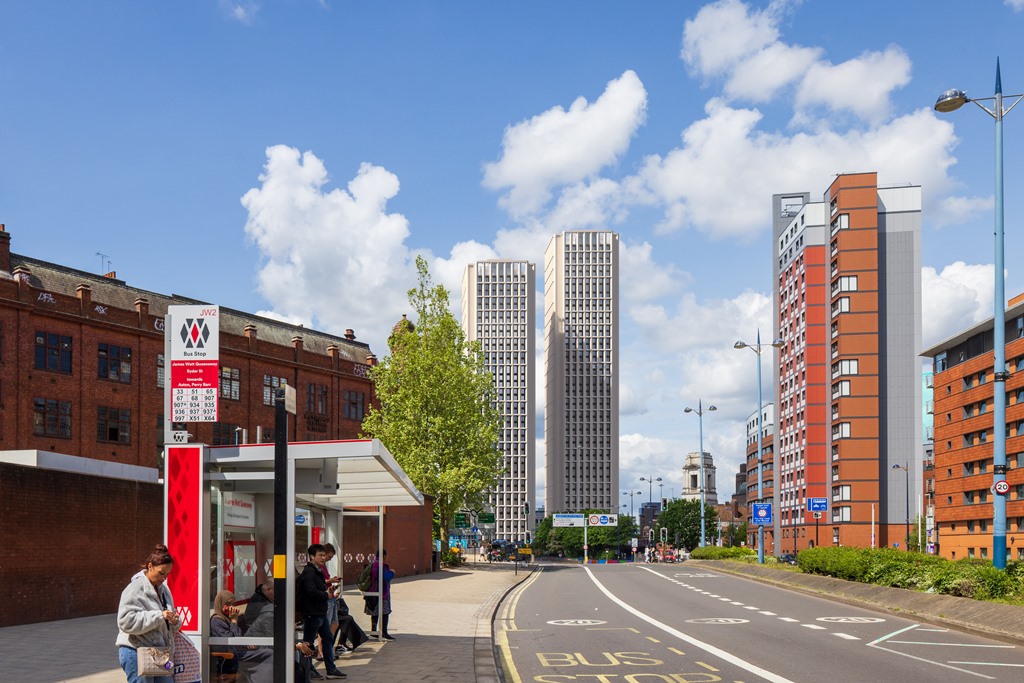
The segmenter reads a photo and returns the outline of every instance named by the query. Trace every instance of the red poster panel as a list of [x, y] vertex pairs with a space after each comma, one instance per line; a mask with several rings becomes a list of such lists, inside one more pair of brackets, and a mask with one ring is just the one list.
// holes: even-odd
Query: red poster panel
[[185, 633], [199, 633], [201, 629], [201, 606], [200, 585], [204, 513], [202, 504], [203, 468], [203, 445], [186, 445], [182, 446], [168, 446], [165, 451], [165, 542], [174, 561], [174, 568], [167, 581], [181, 620], [181, 631]]

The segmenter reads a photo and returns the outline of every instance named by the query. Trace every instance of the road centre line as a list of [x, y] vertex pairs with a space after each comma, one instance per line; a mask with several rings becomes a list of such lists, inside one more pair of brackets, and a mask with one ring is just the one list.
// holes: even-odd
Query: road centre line
[[777, 616], [777, 614], [773, 612], [765, 610], [759, 611], [759, 613], [760, 614], [767, 616]]
[[787, 617], [778, 617], [779, 620], [790, 623], [798, 623], [799, 621], [798, 619]]
[[814, 630], [828, 630], [824, 627], [814, 624], [804, 623], [806, 624], [801, 624], [802, 627]]
[[849, 634], [836, 632], [836, 633], [831, 634], [837, 637], [848, 640], [860, 640], [860, 638]]
[[[773, 683], [794, 683], [788, 679], [784, 677], [750, 663], [731, 653], [697, 639], [655, 619], [626, 603], [610, 592], [597, 578], [589, 567], [583, 567], [588, 575], [601, 592], [609, 599], [628, 612], [665, 632], [678, 638], [750, 673]], [[642, 567], [644, 569], [656, 575], [661, 576], [658, 572]]]
[[948, 664], [959, 664], [981, 666], [993, 666], [1017, 668], [1024, 668], [1024, 664], [1001, 663], [991, 662], [956, 661], [949, 661]]

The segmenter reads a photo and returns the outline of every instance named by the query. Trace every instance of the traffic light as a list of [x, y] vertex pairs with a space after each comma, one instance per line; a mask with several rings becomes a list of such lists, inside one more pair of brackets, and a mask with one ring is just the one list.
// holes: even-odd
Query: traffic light
[[648, 530], [649, 534], [649, 542], [653, 543], [654, 539], [654, 530], [655, 529], [651, 528]]
[[663, 543], [668, 541], [667, 540], [667, 533], [668, 531], [666, 527], [661, 527], [660, 530], [660, 539]]
[[525, 515], [528, 515], [530, 512], [530, 505], [528, 501], [524, 502], [523, 509]]
[[662, 512], [666, 511], [668, 502], [667, 498], [663, 497], [661, 500], [661, 510]]

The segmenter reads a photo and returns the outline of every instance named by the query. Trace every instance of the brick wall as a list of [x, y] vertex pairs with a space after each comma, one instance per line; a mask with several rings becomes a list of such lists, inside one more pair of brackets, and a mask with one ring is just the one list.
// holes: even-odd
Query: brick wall
[[[4, 599], [0, 601], [0, 627], [116, 612], [120, 593], [153, 546], [162, 540], [162, 486], [0, 464], [0, 585], [4, 586]], [[111, 623], [111, 644], [116, 631]]]
[[[387, 562], [399, 577], [431, 572], [432, 544], [432, 498], [425, 496], [424, 506], [398, 506], [385, 508], [384, 533], [384, 546], [388, 553]], [[366, 562], [366, 556], [377, 551], [378, 539], [378, 520], [374, 517], [344, 517], [342, 556], [352, 554], [352, 560], [343, 564], [343, 581], [345, 585], [355, 584]], [[365, 559], [361, 562], [356, 557], [361, 554]]]

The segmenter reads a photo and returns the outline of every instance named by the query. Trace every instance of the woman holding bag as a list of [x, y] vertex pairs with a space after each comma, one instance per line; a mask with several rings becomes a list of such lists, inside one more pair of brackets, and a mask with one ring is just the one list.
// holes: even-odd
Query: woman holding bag
[[[165, 583], [173, 567], [173, 561], [165, 545], [158, 544], [143, 563], [141, 571], [134, 575], [121, 594], [117, 617], [118, 635], [116, 640], [121, 668], [125, 671], [127, 683], [173, 683], [173, 638], [180, 625], [171, 594]], [[167, 673], [146, 673], [154, 664]]]

